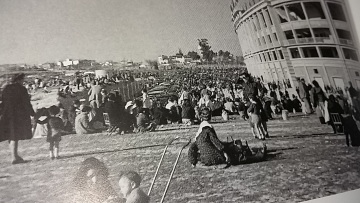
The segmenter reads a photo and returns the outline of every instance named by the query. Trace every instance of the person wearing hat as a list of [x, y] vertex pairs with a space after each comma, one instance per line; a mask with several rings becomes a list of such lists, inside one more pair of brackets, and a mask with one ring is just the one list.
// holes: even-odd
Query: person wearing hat
[[91, 128], [91, 127], [88, 114], [91, 110], [91, 107], [83, 105], [83, 106], [80, 107], [80, 113], [76, 116], [75, 123], [75, 128], [76, 134], [81, 135], [86, 134], [90, 134], [95, 132], [95, 130]]
[[27, 140], [33, 138], [32, 132], [32, 128], [31, 119], [35, 114], [32, 106], [30, 102], [30, 97], [26, 89], [23, 85], [25, 76], [22, 72], [21, 74], [16, 74], [12, 79], [11, 84], [6, 85], [3, 90], [2, 97], [2, 109], [0, 113], [0, 142], [5, 140], [9, 141], [12, 163], [13, 164], [23, 163], [25, 162], [18, 154], [18, 140]]

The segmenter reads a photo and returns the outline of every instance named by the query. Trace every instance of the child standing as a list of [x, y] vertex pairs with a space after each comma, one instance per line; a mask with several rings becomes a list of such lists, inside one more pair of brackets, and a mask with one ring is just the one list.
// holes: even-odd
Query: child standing
[[49, 147], [50, 153], [50, 157], [53, 161], [53, 159], [58, 159], [59, 157], [59, 142], [60, 144], [62, 133], [63, 135], [64, 124], [61, 118], [55, 116], [60, 113], [60, 108], [56, 106], [51, 106], [49, 109], [49, 116], [50, 114], [48, 121], [48, 131], [47, 140], [50, 144], [50, 149]]
[[126, 203], [148, 203], [150, 199], [148, 195], [143, 192], [139, 187], [141, 182], [141, 178], [139, 174], [133, 171], [129, 171], [120, 175], [120, 178], [118, 183], [120, 188], [121, 192], [126, 200]]

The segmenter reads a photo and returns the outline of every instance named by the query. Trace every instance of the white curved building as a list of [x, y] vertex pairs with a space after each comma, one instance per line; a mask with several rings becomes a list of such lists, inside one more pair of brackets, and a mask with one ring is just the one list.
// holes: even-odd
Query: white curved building
[[297, 86], [296, 77], [304, 78], [309, 83], [313, 80], [317, 80], [322, 87], [326, 86], [343, 89], [348, 86], [350, 80], [355, 88], [360, 88], [360, 69], [358, 43], [358, 38], [351, 17], [347, 0], [233, 0], [230, 7], [232, 12], [232, 18], [235, 30], [238, 36], [248, 70], [251, 74], [263, 78], [264, 82], [279, 82], [280, 86], [292, 89]]

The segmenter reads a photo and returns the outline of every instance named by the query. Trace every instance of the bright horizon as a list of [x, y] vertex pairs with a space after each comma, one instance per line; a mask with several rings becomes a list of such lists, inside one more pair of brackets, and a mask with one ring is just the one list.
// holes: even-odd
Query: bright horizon
[[[125, 59], [139, 62], [149, 59], [155, 60], [160, 54], [169, 55], [175, 54], [180, 48], [185, 55], [188, 51], [197, 51], [197, 39], [207, 38], [214, 51], [227, 50], [236, 55], [241, 55], [240, 45], [231, 21], [230, 0], [184, 0], [180, 1], [170, 0], [108, 0], [104, 1], [96, 0], [65, 0], [61, 1], [43, 0], [0, 0], [0, 64], [28, 63], [33, 64], [58, 61], [68, 59], [92, 59], [100, 61], [110, 60], [119, 61]], [[354, 19], [360, 19], [360, 14], [357, 10], [360, 6], [360, 0], [349, 0], [357, 33], [360, 34], [360, 22]]]
[[169, 55], [175, 54], [180, 47], [185, 55], [190, 51], [197, 51], [197, 39], [207, 38], [214, 51], [227, 50], [236, 55], [241, 55], [240, 46], [231, 21], [230, 0], [184, 0], [180, 1], [170, 0], [108, 0], [104, 1], [96, 0], [64, 0], [60, 1], [42, 0], [0, 0], [0, 28], [1, 32], [0, 45], [0, 64], [25, 63], [39, 63], [52, 62], [69, 58], [74, 59], [94, 59], [99, 61], [110, 60], [119, 61], [125, 59], [141, 62], [147, 59], [155, 60], [160, 54]]

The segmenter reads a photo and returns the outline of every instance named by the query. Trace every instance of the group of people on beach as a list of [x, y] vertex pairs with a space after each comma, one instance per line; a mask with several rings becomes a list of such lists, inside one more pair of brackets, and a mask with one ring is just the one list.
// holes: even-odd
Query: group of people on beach
[[[359, 120], [360, 109], [359, 94], [351, 84], [347, 90], [349, 96], [340, 91], [335, 95], [326, 93], [315, 80], [310, 86], [302, 79], [298, 79], [297, 95], [292, 95], [293, 101], [286, 90], [282, 91], [279, 86], [274, 83], [265, 85], [261, 78], [254, 78], [248, 73], [235, 70], [226, 70], [235, 74], [226, 78], [222, 69], [216, 73], [214, 70], [193, 72], [192, 70], [168, 73], [164, 78], [164, 82], [177, 88], [172, 95], [168, 95], [167, 100], [150, 96], [147, 88], [143, 89], [139, 98], [125, 102], [119, 92], [115, 90], [108, 93], [103, 87], [101, 81], [95, 79], [91, 81], [92, 85], [87, 90], [89, 96], [88, 100], [74, 100], [70, 108], [65, 108], [61, 102], [46, 108], [39, 109], [35, 112], [30, 102], [30, 98], [26, 89], [23, 85], [25, 74], [15, 74], [12, 80], [3, 90], [0, 106], [0, 141], [9, 141], [12, 165], [26, 162], [18, 153], [18, 146], [19, 140], [31, 139], [33, 135], [39, 133], [46, 136], [46, 140], [49, 144], [49, 155], [51, 159], [59, 159], [60, 143], [63, 135], [75, 133], [81, 135], [115, 129], [119, 134], [135, 132], [139, 133], [154, 131], [163, 125], [170, 123], [188, 125], [198, 124], [199, 128], [191, 145], [188, 152], [188, 160], [195, 167], [199, 162], [206, 166], [223, 164], [234, 165], [265, 160], [267, 153], [267, 147], [264, 143], [259, 149], [252, 149], [245, 143], [240, 140], [233, 140], [229, 142], [224, 142], [219, 139], [214, 128], [211, 124], [211, 118], [215, 116], [222, 116], [224, 120], [228, 120], [230, 115], [238, 115], [248, 122], [254, 137], [263, 140], [270, 138], [267, 126], [267, 121], [285, 110], [289, 112], [302, 112], [306, 115], [316, 112], [321, 123], [331, 125], [335, 133], [342, 130], [335, 126], [330, 114], [337, 113], [347, 122], [353, 122], [352, 118]], [[106, 178], [108, 174], [101, 161], [94, 159], [84, 161], [75, 181], [78, 188], [85, 193], [94, 190], [97, 197], [107, 201], [119, 201], [111, 197], [114, 192], [109, 189], [102, 190], [93, 188], [92, 184], [107, 188]], [[149, 197], [138, 189], [142, 178], [135, 172], [128, 172], [119, 177], [119, 185], [124, 197], [143, 199], [139, 202], [147, 202]], [[37, 127], [33, 128], [31, 116]], [[218, 74], [219, 78], [213, 77]]]
[[[270, 137], [267, 128], [267, 121], [273, 118], [273, 114], [279, 114], [284, 110], [291, 112], [302, 112], [306, 114], [317, 113], [321, 123], [328, 123], [333, 127], [334, 133], [338, 131], [330, 118], [329, 113], [351, 114], [358, 119], [360, 110], [359, 106], [358, 93], [351, 84], [348, 90], [350, 97], [340, 91], [338, 95], [327, 95], [316, 81], [312, 82], [313, 86], [306, 84], [303, 79], [298, 79], [297, 95], [292, 95], [292, 101], [287, 90], [280, 88], [288, 85], [271, 83], [266, 85], [261, 78], [256, 78], [238, 69], [207, 69], [191, 70], [180, 70], [167, 73], [162, 76], [164, 82], [177, 89], [168, 96], [167, 101], [150, 95], [145, 87], [142, 91], [142, 96], [126, 103], [117, 89], [108, 93], [103, 87], [105, 79], [100, 80], [93, 78], [89, 81], [92, 85], [87, 89], [89, 97], [87, 102], [83, 100], [73, 100], [73, 105], [67, 108], [60, 102], [46, 109], [33, 110], [26, 90], [22, 85], [24, 81], [24, 74], [19, 74], [14, 77], [12, 83], [6, 86], [3, 92], [2, 101], [2, 122], [10, 124], [1, 129], [4, 133], [3, 140], [20, 135], [20, 139], [14, 138], [10, 143], [13, 163], [21, 162], [22, 158], [17, 155], [17, 140], [32, 138], [32, 133], [25, 129], [33, 129], [29, 122], [30, 116], [34, 116], [35, 126], [34, 135], [41, 134], [46, 137], [50, 145], [50, 158], [58, 158], [61, 135], [75, 133], [80, 135], [100, 132], [105, 129], [108, 123], [108, 129], [114, 129], [121, 134], [125, 133], [153, 131], [160, 127], [169, 123], [182, 123], [186, 125], [201, 124], [201, 111], [205, 108], [209, 109], [212, 116], [221, 116], [227, 121], [232, 114], [239, 114], [243, 119], [248, 121], [254, 137], [263, 140]], [[132, 75], [118, 75], [111, 78], [128, 78]], [[22, 124], [23, 128], [16, 128], [15, 124]], [[25, 115], [18, 115], [25, 109]], [[108, 116], [104, 120], [104, 113]], [[155, 76], [160, 77], [158, 72]]]

